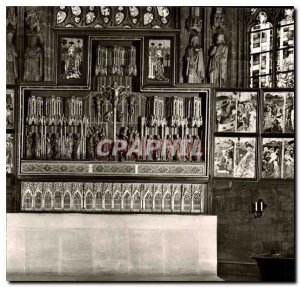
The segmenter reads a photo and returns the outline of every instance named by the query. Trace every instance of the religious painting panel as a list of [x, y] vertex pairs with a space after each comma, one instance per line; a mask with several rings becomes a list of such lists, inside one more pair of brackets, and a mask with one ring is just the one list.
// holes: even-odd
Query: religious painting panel
[[248, 137], [241, 138], [239, 137], [215, 137], [214, 156], [214, 176], [220, 178], [239, 178], [256, 179], [256, 138]]
[[263, 138], [262, 157], [262, 178], [277, 179], [294, 179], [294, 158], [295, 160], [294, 151], [294, 138]]
[[58, 55], [57, 74], [57, 78], [58, 84], [75, 85], [79, 85], [86, 84], [87, 77], [86, 72], [87, 74], [87, 66], [88, 52], [87, 39], [84, 37], [80, 37], [76, 36], [72, 37], [66, 37], [62, 35], [58, 37]]
[[168, 37], [170, 38], [146, 38], [144, 42], [144, 72], [143, 87], [162, 87], [164, 86], [169, 87], [174, 85], [174, 38]]
[[254, 91], [217, 91], [216, 94], [215, 115], [216, 117], [216, 126], [215, 131], [227, 133], [232, 132], [255, 133], [257, 132], [257, 107], [258, 93]]
[[13, 174], [14, 172], [14, 134], [6, 134], [6, 174]]
[[294, 122], [295, 118], [294, 115], [294, 92], [284, 91], [286, 92], [265, 92], [263, 99], [263, 125], [262, 129], [263, 133], [294, 133]]
[[14, 90], [10, 89], [8, 90], [6, 90], [6, 129], [14, 129]]

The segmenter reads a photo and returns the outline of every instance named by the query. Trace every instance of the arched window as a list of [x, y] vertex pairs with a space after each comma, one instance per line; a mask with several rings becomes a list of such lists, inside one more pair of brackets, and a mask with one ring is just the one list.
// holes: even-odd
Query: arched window
[[42, 207], [42, 196], [40, 192], [37, 192], [35, 195], [35, 201], [34, 206], [36, 210], [40, 210]]
[[79, 193], [77, 192], [76, 191], [74, 198], [73, 204], [74, 210], [80, 210], [81, 208], [81, 197]]
[[70, 209], [70, 197], [69, 193], [66, 193], [64, 197], [64, 208], [65, 210]]
[[58, 192], [55, 193], [54, 202], [54, 209], [61, 209], [61, 194]]
[[52, 201], [51, 194], [50, 192], [46, 192], [44, 202], [44, 206], [45, 210], [50, 210], [52, 207]]
[[293, 17], [294, 11], [293, 9], [284, 9], [277, 14], [271, 11], [272, 17], [267, 14], [269, 10], [257, 9], [251, 11], [256, 18], [256, 22], [251, 28], [249, 32], [250, 42], [250, 87], [253, 88], [278, 87], [285, 87], [294, 88], [294, 21]]
[[32, 195], [28, 192], [27, 192], [24, 198], [24, 206], [25, 210], [31, 210], [32, 208]]
[[92, 210], [93, 206], [93, 197], [91, 192], [87, 192], [89, 193], [87, 194], [85, 199], [86, 201], [85, 206], [86, 210]]
[[100, 210], [102, 207], [102, 199], [101, 192], [97, 192], [96, 195], [95, 209], [98, 210]]

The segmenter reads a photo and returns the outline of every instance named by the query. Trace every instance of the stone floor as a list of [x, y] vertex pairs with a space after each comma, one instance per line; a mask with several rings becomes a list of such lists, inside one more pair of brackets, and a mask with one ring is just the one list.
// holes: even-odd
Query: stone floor
[[235, 282], [259, 282], [260, 280], [259, 278], [247, 276], [242, 276], [223, 274], [216, 276], [212, 275], [202, 276], [171, 276], [122, 276], [93, 276], [84, 276], [82, 275], [78, 276], [64, 275], [60, 276], [50, 275], [32, 275], [28, 276], [20, 275], [7, 275], [7, 281], [62, 281], [95, 281], [107, 281], [142, 281], [146, 282], [153, 281], [176, 281], [187, 282], [191, 281], [195, 282], [204, 281], [216, 282], [220, 281]]
[[167, 276], [151, 276], [153, 275], [145, 276], [121, 276], [117, 275], [97, 276], [87, 276], [81, 275], [77, 276], [65, 275], [58, 276], [52, 275], [10, 275], [8, 274], [6, 278], [7, 280], [12, 282], [25, 281], [73, 281], [71, 282], [78, 281], [100, 281], [104, 282], [109, 281], [125, 281], [129, 282], [136, 281], [142, 281], [146, 282], [157, 281], [179, 281], [183, 282], [194, 281], [194, 282], [201, 281], [208, 281], [212, 282], [223, 281], [222, 279], [217, 276], [213, 275], [197, 276], [193, 275]]

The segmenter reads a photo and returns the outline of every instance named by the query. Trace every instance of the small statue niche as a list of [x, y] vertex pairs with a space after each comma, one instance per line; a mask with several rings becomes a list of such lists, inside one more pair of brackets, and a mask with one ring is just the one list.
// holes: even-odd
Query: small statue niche
[[43, 57], [44, 55], [43, 50], [39, 42], [39, 38], [38, 35], [31, 35], [29, 36], [28, 37], [28, 45], [25, 51], [24, 73], [24, 80], [27, 81], [42, 81], [43, 79], [43, 68], [44, 70]]

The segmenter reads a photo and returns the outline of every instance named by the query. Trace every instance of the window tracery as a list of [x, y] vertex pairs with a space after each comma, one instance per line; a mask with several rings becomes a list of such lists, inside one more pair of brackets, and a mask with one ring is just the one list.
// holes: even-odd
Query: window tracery
[[112, 6], [61, 6], [55, 8], [55, 23], [56, 27], [63, 27], [67, 28], [78, 27], [107, 28], [133, 28], [137, 29], [142, 28], [175, 28], [173, 18], [175, 8], [163, 6], [156, 6], [158, 7], [150, 6], [146, 7], [128, 6], [110, 7]]
[[272, 9], [251, 9], [251, 18], [256, 17], [256, 22], [252, 26], [249, 33], [250, 37], [250, 88], [257, 88], [276, 87], [285, 88], [294, 88], [294, 82], [294, 9], [282, 9], [279, 13], [275, 13]]

